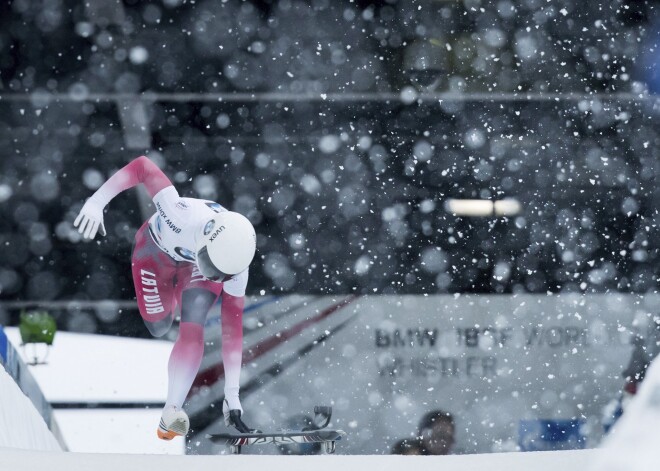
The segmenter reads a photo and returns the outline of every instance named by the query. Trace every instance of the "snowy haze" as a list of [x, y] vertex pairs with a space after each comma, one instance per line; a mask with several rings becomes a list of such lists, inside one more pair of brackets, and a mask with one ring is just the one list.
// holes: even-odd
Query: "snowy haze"
[[[83, 203], [107, 178], [136, 156], [146, 155], [164, 171], [182, 196], [206, 198], [246, 215], [257, 228], [257, 256], [251, 267], [248, 294], [256, 296], [436, 296], [487, 295], [578, 296], [586, 307], [578, 324], [584, 332], [598, 331], [604, 323], [593, 296], [631, 296], [624, 309], [607, 311], [618, 347], [602, 358], [577, 344], [543, 365], [527, 365], [529, 373], [554, 381], [572, 369], [605, 379], [606, 387], [592, 396], [589, 420], [600, 434], [596, 408], [620, 394], [629, 338], [650, 325], [658, 306], [644, 302], [659, 290], [660, 209], [657, 41], [660, 24], [657, 1], [483, 0], [275, 0], [41, 1], [17, 0], [0, 5], [0, 324], [16, 325], [25, 303], [38, 303], [55, 317], [61, 330], [129, 337], [149, 336], [135, 308], [130, 259], [135, 232], [153, 211], [143, 193], [133, 190], [118, 196], [105, 210], [107, 236], [85, 244], [72, 224]], [[166, 344], [153, 344], [163, 368], [157, 372], [126, 344], [112, 341], [99, 359], [96, 342], [86, 342], [69, 354], [64, 372], [42, 380], [53, 382], [53, 400], [66, 400], [68, 381], [92, 400], [119, 399], [119, 389], [104, 375], [109, 357], [133, 376], [121, 379], [121, 390], [145, 401], [158, 396], [131, 378], [148, 378], [150, 386], [164, 392]], [[538, 381], [518, 385], [521, 394], [541, 398], [576, 417], [586, 388], [541, 390]], [[473, 217], [456, 214], [448, 200], [481, 200], [488, 209], [504, 199], [516, 210]], [[418, 313], [393, 300], [386, 310], [414, 325]], [[511, 396], [508, 404], [535, 418], [540, 408]], [[463, 318], [449, 309], [436, 313], [440, 328]], [[73, 428], [90, 435], [75, 412], [67, 412]], [[447, 397], [479, 396], [459, 384]], [[476, 316], [460, 329], [489, 328]], [[566, 309], [547, 321], [565, 321], [577, 311]], [[310, 380], [327, 381], [319, 367]], [[492, 324], [509, 322], [505, 311]], [[127, 428], [124, 415], [116, 414], [116, 422]], [[582, 458], [589, 453], [551, 455]], [[336, 350], [327, 361], [342, 361]]]
[[[0, 65], [6, 93], [35, 93], [34, 99], [0, 100], [3, 147], [0, 193], [2, 224], [0, 299], [129, 299], [132, 295], [129, 258], [134, 233], [150, 213], [131, 191], [111, 203], [105, 216], [109, 235], [95, 244], [83, 244], [71, 224], [85, 199], [129, 159], [145, 153], [163, 169], [183, 195], [212, 199], [249, 217], [258, 231], [258, 256], [251, 268], [250, 293], [294, 293], [593, 292], [653, 290], [658, 233], [656, 184], [658, 127], [643, 62], [654, 27], [654, 7], [625, 1], [581, 2], [552, 1], [448, 2], [401, 0], [374, 2], [326, 1], [168, 1], [107, 7], [95, 1], [68, 11], [62, 2], [50, 2], [44, 11], [37, 3], [14, 2], [3, 7], [1, 44], [17, 45]], [[112, 305], [89, 311], [73, 304], [61, 310], [60, 323], [72, 330], [145, 335], [138, 321], [118, 321]], [[447, 213], [444, 203], [448, 198], [516, 199], [523, 204], [519, 214], [501, 218], [466, 218]], [[166, 93], [143, 100], [126, 98], [140, 93]], [[362, 99], [346, 93], [371, 93]]]

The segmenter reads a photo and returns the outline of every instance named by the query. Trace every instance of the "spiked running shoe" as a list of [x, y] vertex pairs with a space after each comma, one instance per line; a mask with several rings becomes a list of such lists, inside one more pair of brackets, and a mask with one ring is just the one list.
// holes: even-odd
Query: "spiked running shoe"
[[167, 440], [171, 440], [177, 436], [184, 436], [188, 433], [189, 427], [189, 419], [187, 415], [184, 411], [173, 406], [171, 406], [164, 409], [161, 418], [157, 431], [157, 434], [160, 439]]
[[242, 409], [229, 409], [229, 405], [226, 398], [223, 403], [223, 413], [226, 427], [234, 427], [239, 432], [244, 434], [255, 433], [261, 433], [261, 431], [257, 429], [253, 429], [247, 426], [243, 421], [241, 417], [242, 413]]

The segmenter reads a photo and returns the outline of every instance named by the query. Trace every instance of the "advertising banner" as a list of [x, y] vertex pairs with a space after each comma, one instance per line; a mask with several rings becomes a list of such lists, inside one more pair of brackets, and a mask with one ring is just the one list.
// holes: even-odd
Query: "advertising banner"
[[[427, 412], [441, 410], [452, 415], [456, 427], [454, 453], [579, 448], [596, 445], [603, 433], [601, 421], [604, 406], [619, 394], [623, 385], [622, 372], [630, 359], [632, 333], [645, 329], [660, 301], [657, 296], [571, 295], [499, 295], [374, 296], [358, 297], [320, 322], [309, 332], [304, 331], [244, 367], [243, 382], [258, 381], [258, 386], [244, 390], [243, 403], [250, 418], [260, 426], [270, 421], [274, 427], [318, 404], [334, 406], [333, 426], [348, 431], [349, 438], [338, 450], [343, 453], [389, 453], [393, 443], [417, 435], [419, 421]], [[303, 308], [286, 314], [289, 324], [312, 318], [314, 305], [310, 300]], [[266, 324], [276, 306], [271, 305], [251, 314], [259, 324]], [[246, 349], [260, 340], [246, 336]]]

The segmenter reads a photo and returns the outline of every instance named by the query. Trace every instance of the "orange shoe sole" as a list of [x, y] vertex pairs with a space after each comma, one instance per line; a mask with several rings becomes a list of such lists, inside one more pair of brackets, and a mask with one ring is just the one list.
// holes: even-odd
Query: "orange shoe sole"
[[166, 440], [171, 440], [176, 437], [181, 435], [177, 433], [172, 431], [164, 431], [159, 428], [157, 430], [157, 435], [159, 439]]

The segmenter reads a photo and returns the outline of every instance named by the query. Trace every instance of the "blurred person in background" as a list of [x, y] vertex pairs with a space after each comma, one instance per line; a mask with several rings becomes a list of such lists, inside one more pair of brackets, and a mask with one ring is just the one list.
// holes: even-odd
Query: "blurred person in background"
[[639, 332], [632, 338], [633, 350], [628, 365], [622, 374], [626, 382], [624, 389], [627, 393], [634, 395], [637, 391], [639, 384], [645, 377], [647, 369], [653, 360], [660, 352], [660, 315], [653, 315], [650, 320], [650, 324], [646, 326], [645, 332]]
[[421, 455], [445, 455], [450, 454], [455, 443], [455, 426], [453, 417], [450, 413], [440, 410], [436, 410], [427, 413], [420, 421], [418, 429], [418, 434], [420, 442]]
[[641, 383], [644, 379], [647, 371], [652, 361], [657, 357], [660, 352], [660, 314], [651, 316], [647, 325], [636, 333], [632, 339], [632, 344], [633, 348], [630, 359], [627, 366], [622, 373], [625, 382], [623, 387], [617, 398], [613, 399], [608, 403], [603, 412], [603, 424], [605, 432], [609, 432], [624, 412], [628, 403], [636, 395]]
[[168, 440], [188, 434], [190, 420], [182, 407], [200, 366], [204, 348], [204, 325], [210, 309], [221, 296], [222, 354], [225, 376], [223, 411], [226, 425], [245, 433], [252, 431], [241, 419], [242, 409], [239, 398], [239, 381], [242, 359], [242, 320], [245, 292], [248, 280], [248, 268], [256, 251], [256, 236], [253, 226], [244, 216], [227, 210], [213, 201], [181, 197], [166, 175], [148, 158], [141, 156], [127, 164], [106, 181], [85, 203], [74, 223], [85, 239], [94, 239], [97, 233], [106, 234], [103, 218], [104, 207], [118, 194], [141, 183], [145, 186], [157, 210], [136, 233], [132, 259], [132, 274], [140, 314], [151, 335], [161, 337], [171, 328], [176, 312], [180, 311], [181, 319], [178, 336], [168, 361], [168, 395], [157, 431], [158, 438]]
[[422, 455], [422, 448], [419, 439], [404, 439], [399, 441], [392, 445], [391, 450], [391, 454], [400, 455]]

